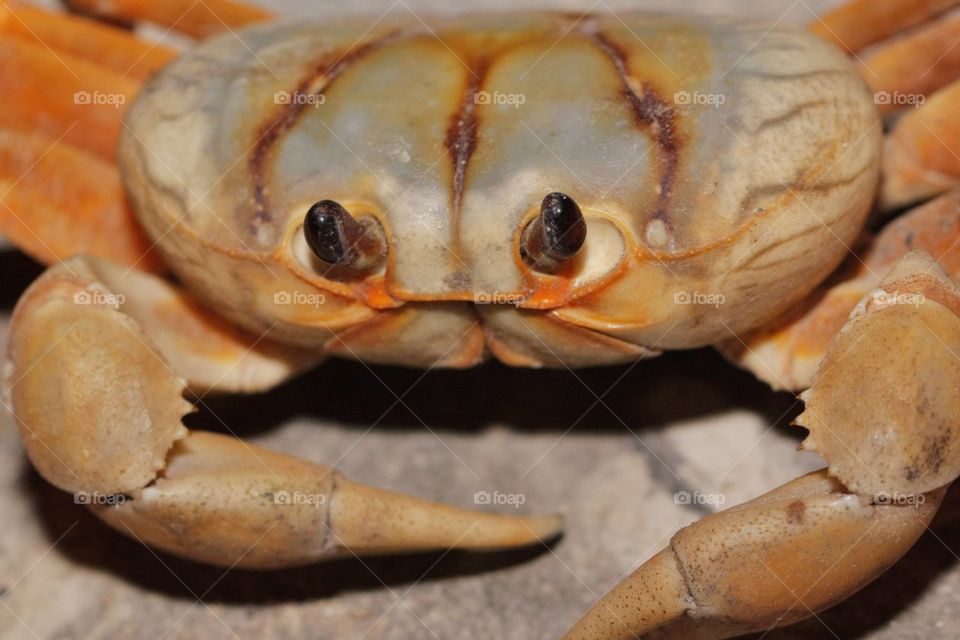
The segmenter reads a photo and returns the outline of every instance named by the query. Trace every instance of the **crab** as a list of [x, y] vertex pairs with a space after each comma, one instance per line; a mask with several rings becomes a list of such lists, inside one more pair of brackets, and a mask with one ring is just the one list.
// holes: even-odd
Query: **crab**
[[[255, 7], [227, 1], [72, 0], [82, 18], [4, 2], [0, 19], [0, 170], [5, 182], [0, 233], [50, 268], [21, 296], [11, 323], [7, 372], [9, 392], [27, 455], [41, 476], [60, 489], [91, 496], [90, 510], [121, 532], [187, 559], [229, 567], [284, 568], [350, 554], [381, 554], [440, 548], [492, 549], [541, 543], [561, 533], [557, 515], [515, 517], [448, 506], [354, 482], [333, 469], [183, 425], [191, 394], [256, 392], [271, 388], [332, 356], [419, 367], [470, 367], [488, 358], [523, 367], [596, 367], [709, 344], [774, 387], [803, 393], [804, 448], [821, 454], [828, 466], [677, 531], [667, 546], [605, 595], [569, 630], [568, 639], [727, 637], [788, 624], [836, 604], [879, 576], [919, 539], [960, 469], [960, 288], [960, 129], [955, 20], [940, 17], [958, 0], [856, 0], [814, 20], [809, 32], [734, 20], [640, 14], [527, 13], [384, 21], [284, 22]], [[203, 40], [182, 55], [116, 27], [135, 21], [153, 22]]]

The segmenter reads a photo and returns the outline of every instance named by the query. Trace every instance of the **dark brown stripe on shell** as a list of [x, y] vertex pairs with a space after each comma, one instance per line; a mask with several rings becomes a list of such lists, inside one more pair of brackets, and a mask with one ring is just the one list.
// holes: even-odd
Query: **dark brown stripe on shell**
[[806, 112], [816, 108], [833, 104], [833, 100], [826, 98], [819, 98], [806, 101], [795, 105], [784, 113], [771, 117], [760, 122], [758, 126], [748, 132], [754, 134], [762, 132], [771, 127], [782, 125], [802, 115]]
[[471, 67], [459, 107], [452, 115], [446, 133], [445, 144], [453, 165], [453, 182], [450, 205], [453, 218], [452, 223], [453, 237], [457, 238], [456, 228], [462, 204], [468, 163], [477, 145], [479, 122], [477, 111], [476, 97], [481, 88], [489, 66], [485, 62]]
[[847, 186], [861, 178], [871, 167], [871, 163], [867, 162], [851, 175], [831, 182], [822, 182], [818, 180], [824, 175], [818, 175], [814, 184], [800, 188], [790, 185], [797, 185], [802, 184], [802, 177], [805, 170], [800, 170], [794, 179], [778, 183], [769, 183], [761, 185], [755, 185], [748, 190], [741, 199], [739, 207], [740, 211], [751, 212], [756, 211], [761, 201], [777, 197], [791, 190], [795, 190], [799, 193], [797, 197], [803, 198], [806, 194], [817, 194], [826, 193], [836, 188]]
[[739, 76], [757, 79], [775, 81], [785, 81], [808, 80], [823, 77], [848, 76], [855, 72], [844, 69], [820, 69], [795, 73], [771, 73], [766, 71], [746, 69], [741, 69], [737, 71]]
[[[257, 140], [251, 152], [249, 163], [249, 167], [254, 187], [254, 217], [252, 221], [253, 226], [270, 221], [269, 195], [266, 183], [267, 178], [266, 171], [268, 160], [275, 145], [282, 135], [290, 129], [309, 105], [303, 100], [292, 100], [288, 103], [280, 105], [276, 112], [261, 126]], [[367, 42], [347, 50], [328, 54], [312, 66], [312, 70], [299, 81], [292, 95], [312, 94], [320, 97], [352, 64], [365, 55], [400, 37], [400, 32], [395, 32]]]
[[679, 165], [679, 158], [682, 147], [677, 129], [677, 112], [647, 83], [641, 83], [642, 93], [635, 92], [630, 82], [630, 73], [627, 63], [627, 57], [622, 49], [603, 34], [596, 32], [588, 35], [612, 62], [621, 78], [622, 84], [622, 94], [629, 104], [639, 127], [646, 129], [655, 144], [662, 151], [659, 158], [660, 188], [657, 206], [651, 219], [658, 219], [664, 222], [669, 230], [673, 229], [668, 213], [669, 199], [672, 193]]

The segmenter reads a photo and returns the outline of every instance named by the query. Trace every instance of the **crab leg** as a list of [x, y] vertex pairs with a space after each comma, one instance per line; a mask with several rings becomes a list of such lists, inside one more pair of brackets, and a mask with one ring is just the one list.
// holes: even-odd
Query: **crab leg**
[[960, 290], [928, 255], [916, 251], [904, 257], [876, 290], [862, 300], [855, 314], [838, 334], [820, 368], [813, 386], [802, 397], [808, 405], [797, 421], [811, 429], [804, 446], [822, 453], [830, 465], [826, 469], [804, 476], [747, 503], [704, 518], [675, 534], [669, 545], [602, 598], [569, 632], [567, 640], [630, 638], [649, 633], [651, 638], [724, 638], [792, 623], [840, 602], [876, 578], [909, 549], [932, 519], [948, 486], [960, 473], [960, 456], [954, 450], [960, 434], [960, 409], [954, 394], [960, 383]]
[[896, 125], [885, 141], [882, 169], [882, 187], [880, 199], [881, 206], [888, 209], [899, 207], [933, 196], [960, 185], [960, 120], [956, 109], [960, 102], [960, 80], [934, 93], [920, 108], [908, 112], [897, 121]]
[[953, 15], [941, 18], [937, 15], [959, 4], [960, 0], [854, 0], [816, 20], [810, 26], [811, 30], [842, 48], [854, 53], [868, 45], [887, 39], [911, 27], [932, 20], [905, 36], [880, 45], [873, 52], [858, 58], [864, 79], [873, 91], [875, 101], [883, 113], [905, 111], [886, 140], [883, 157], [883, 182], [879, 205], [885, 210], [896, 209], [937, 195], [960, 185], [960, 126], [956, 106], [960, 101], [960, 51], [956, 44], [960, 38], [960, 18]]
[[956, 46], [960, 38], [960, 19], [954, 18], [931, 23], [911, 34], [883, 46], [862, 60], [862, 75], [876, 96], [878, 105], [882, 112], [886, 113], [922, 102], [923, 97], [948, 84], [960, 76], [960, 49]]
[[111, 162], [115, 161], [122, 116], [139, 89], [139, 82], [91, 62], [16, 38], [0, 38], [0, 92], [5, 97], [0, 113], [0, 126], [24, 130], [36, 130], [93, 152]]
[[96, 255], [154, 273], [164, 268], [130, 211], [114, 160], [122, 116], [144, 78], [171, 59], [175, 52], [163, 46], [146, 43], [125, 32], [91, 20], [49, 12], [30, 7], [3, 3], [0, 9], [0, 83], [5, 99], [0, 109], [0, 233], [36, 259], [47, 264], [78, 254]]
[[94, 63], [129, 78], [143, 80], [176, 57], [176, 51], [162, 44], [146, 42], [128, 32], [85, 18], [47, 11], [34, 7], [20, 5], [0, 4], [0, 33]]
[[50, 264], [79, 253], [98, 255], [151, 272], [162, 271], [162, 264], [130, 212], [116, 166], [88, 152], [38, 133], [30, 133], [0, 128], [0, 233], [39, 261]]
[[255, 6], [231, 0], [206, 0], [199, 2], [192, 0], [167, 0], [160, 2], [145, 0], [68, 0], [67, 4], [72, 8], [94, 15], [112, 19], [153, 22], [195, 37], [204, 37], [220, 32], [267, 20], [273, 16], [270, 12]]
[[856, 52], [869, 45], [886, 39], [921, 23], [959, 4], [960, 0], [854, 0], [819, 17], [811, 26], [811, 30], [827, 40], [850, 52]]
[[180, 419], [192, 409], [182, 396], [184, 390], [250, 391], [268, 388], [319, 359], [315, 351], [273, 345], [268, 337], [248, 336], [218, 320], [177, 289], [158, 278], [93, 258], [75, 258], [51, 268], [29, 288], [15, 310], [10, 336], [11, 397], [28, 454], [35, 467], [50, 482], [67, 491], [127, 496], [120, 506], [92, 507], [97, 515], [124, 533], [182, 556], [223, 566], [274, 567], [295, 565], [351, 553], [381, 553], [449, 547], [492, 548], [530, 544], [556, 535], [561, 524], [557, 517], [514, 518], [462, 510], [354, 483], [333, 469], [268, 451], [226, 436], [186, 430]]

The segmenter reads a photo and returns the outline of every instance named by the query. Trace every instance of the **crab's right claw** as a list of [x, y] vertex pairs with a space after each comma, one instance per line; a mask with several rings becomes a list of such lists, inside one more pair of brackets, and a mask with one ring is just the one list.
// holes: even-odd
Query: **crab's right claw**
[[556, 536], [561, 524], [559, 517], [510, 517], [459, 509], [354, 483], [333, 469], [262, 449], [231, 437], [187, 430], [180, 420], [192, 407], [181, 396], [187, 385], [193, 390], [251, 391], [268, 388], [317, 360], [299, 350], [271, 344], [268, 337], [249, 336], [215, 318], [166, 281], [98, 259], [77, 258], [50, 269], [27, 290], [15, 310], [10, 337], [11, 395], [21, 435], [32, 463], [49, 482], [68, 491], [111, 498], [89, 501], [97, 515], [124, 533], [187, 558], [227, 566], [270, 567], [297, 565], [346, 554], [382, 553], [443, 548], [489, 549], [530, 544]]
[[960, 289], [926, 253], [912, 252], [903, 257], [877, 288], [868, 294], [832, 343], [809, 390], [803, 394], [807, 409], [797, 420], [812, 431], [803, 446], [819, 451], [829, 463], [827, 469], [802, 477], [749, 502], [704, 518], [674, 535], [671, 544], [607, 594], [576, 624], [567, 639], [657, 638], [724, 638], [789, 624], [834, 605], [872, 581], [899, 559], [925, 530], [949, 486], [960, 474], [960, 404], [956, 396], [960, 383]]
[[866, 496], [915, 496], [949, 484], [960, 475], [960, 402], [957, 395], [960, 384], [960, 288], [928, 254], [916, 250], [903, 257], [885, 279], [861, 301], [823, 359], [812, 387], [800, 395], [806, 410], [796, 420], [811, 431], [802, 447], [816, 451], [829, 461], [831, 473], [851, 490]]
[[115, 528], [144, 542], [184, 557], [216, 565], [266, 568], [294, 566], [346, 555], [380, 554], [438, 549], [491, 549], [526, 545], [557, 536], [561, 524], [558, 517], [516, 518], [461, 509], [353, 482], [334, 469], [256, 447], [230, 436], [194, 431], [174, 444], [161, 477], [146, 487], [129, 492], [129, 499], [116, 506], [95, 506], [96, 513]]

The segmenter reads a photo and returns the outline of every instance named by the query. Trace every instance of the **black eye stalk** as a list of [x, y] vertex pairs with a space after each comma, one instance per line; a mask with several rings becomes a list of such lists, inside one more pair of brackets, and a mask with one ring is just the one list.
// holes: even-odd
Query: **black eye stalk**
[[383, 230], [378, 221], [366, 215], [357, 220], [340, 204], [332, 200], [322, 200], [311, 206], [305, 217], [303, 227], [306, 241], [311, 250], [320, 260], [333, 266], [357, 272], [370, 271], [382, 264], [386, 253], [386, 243]]
[[546, 195], [541, 204], [540, 215], [526, 227], [521, 238], [521, 252], [525, 261], [535, 269], [549, 273], [558, 271], [566, 261], [573, 257], [581, 250], [586, 238], [586, 225], [582, 212], [574, 200], [563, 193], [556, 192]]

